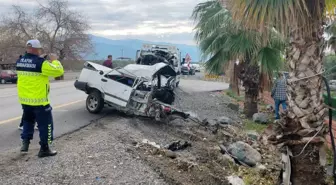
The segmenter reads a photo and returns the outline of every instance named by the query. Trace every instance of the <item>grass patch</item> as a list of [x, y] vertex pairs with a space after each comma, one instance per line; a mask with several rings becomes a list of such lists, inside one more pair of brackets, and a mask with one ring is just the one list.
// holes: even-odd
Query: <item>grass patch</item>
[[236, 100], [237, 101], [244, 101], [244, 96], [242, 95], [239, 96], [231, 90], [227, 90], [229, 91], [226, 91], [226, 95]]
[[276, 184], [278, 176], [277, 172], [268, 172], [268, 171], [255, 168], [246, 167], [242, 166], [238, 166], [238, 165], [233, 163], [229, 163], [229, 169], [231, 174], [236, 176], [241, 177], [246, 185], [271, 185]]
[[333, 163], [333, 153], [331, 149], [330, 149], [326, 146], [327, 161], [327, 165], [332, 165]]
[[276, 184], [277, 180], [277, 175], [264, 171], [253, 168], [246, 168], [242, 167], [239, 173], [239, 176], [242, 176], [244, 181], [246, 185], [260, 185], [264, 184], [267, 185]]
[[254, 130], [259, 133], [262, 133], [268, 126], [268, 124], [262, 124], [256, 123], [250, 120], [244, 120], [244, 129], [247, 130]]
[[[331, 149], [330, 149], [326, 146], [325, 145], [326, 149], [327, 161], [327, 166], [334, 164], [333, 163], [333, 154]], [[326, 180], [328, 184], [333, 184], [333, 177], [331, 176], [326, 176]]]

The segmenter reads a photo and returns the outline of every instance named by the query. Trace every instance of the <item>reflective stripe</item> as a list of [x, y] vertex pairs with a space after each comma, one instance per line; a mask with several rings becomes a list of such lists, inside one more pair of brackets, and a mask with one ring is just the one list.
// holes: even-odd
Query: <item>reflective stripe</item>
[[56, 69], [61, 69], [62, 67], [63, 66], [53, 64], [53, 63], [48, 62], [49, 66]]
[[48, 124], [48, 143], [49, 145], [52, 144], [52, 138], [51, 134], [52, 130], [51, 128], [51, 124]]
[[21, 103], [36, 104], [42, 104], [48, 102], [48, 98], [23, 98], [19, 97], [19, 99]]
[[28, 76], [41, 76], [42, 74], [37, 72], [33, 72], [21, 71], [17, 71], [17, 75]]

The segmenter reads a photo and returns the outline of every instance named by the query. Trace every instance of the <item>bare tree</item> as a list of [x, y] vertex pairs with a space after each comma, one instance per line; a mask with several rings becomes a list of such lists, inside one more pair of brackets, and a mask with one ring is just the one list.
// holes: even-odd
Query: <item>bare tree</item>
[[[87, 32], [90, 28], [88, 23], [84, 16], [79, 13], [69, 9], [68, 1], [62, 0], [50, 0], [45, 4], [39, 3], [37, 8], [34, 12], [30, 14], [26, 12], [19, 6], [13, 6], [13, 12], [2, 20], [0, 28], [3, 31], [1, 36], [4, 35], [0, 40], [4, 43], [11, 43], [6, 47], [11, 49], [13, 53], [22, 51], [24, 44], [27, 40], [35, 38], [40, 40], [44, 46], [45, 52], [55, 52], [60, 56], [60, 60], [78, 60], [93, 52], [93, 46], [90, 38]], [[1, 43], [0, 45], [0, 55], [4, 50]]]
[[82, 58], [83, 54], [87, 53], [92, 52], [92, 45], [91, 40], [89, 36], [86, 32], [91, 28], [82, 14], [69, 10], [68, 2], [63, 0], [50, 0], [47, 6], [40, 4], [39, 8], [36, 13], [36, 17], [39, 21], [36, 30], [48, 45], [48, 50], [51, 52], [57, 52], [59, 55], [61, 60], [66, 58], [69, 59], [75, 59]]

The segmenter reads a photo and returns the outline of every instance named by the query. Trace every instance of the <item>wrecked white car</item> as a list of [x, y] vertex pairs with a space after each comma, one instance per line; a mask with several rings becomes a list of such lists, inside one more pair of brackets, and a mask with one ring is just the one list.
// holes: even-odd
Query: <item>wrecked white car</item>
[[[189, 117], [188, 115], [171, 106], [175, 99], [175, 94], [171, 88], [171, 81], [176, 74], [175, 70], [165, 63], [158, 63], [150, 66], [148, 65], [142, 65], [130, 64], [122, 68], [111, 69], [95, 63], [90, 62], [86, 62], [79, 77], [74, 84], [77, 89], [86, 92], [88, 95], [86, 102], [86, 108], [91, 113], [100, 113], [106, 104], [107, 105], [125, 113], [157, 118], [155, 119], [158, 120], [166, 119], [169, 115], [177, 114], [185, 118]], [[162, 80], [163, 77], [166, 80]]]

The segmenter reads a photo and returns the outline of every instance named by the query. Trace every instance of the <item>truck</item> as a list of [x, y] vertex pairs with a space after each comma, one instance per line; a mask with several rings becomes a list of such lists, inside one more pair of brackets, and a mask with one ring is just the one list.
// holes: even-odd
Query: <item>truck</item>
[[[137, 50], [136, 55], [136, 64], [145, 65], [153, 65], [157, 63], [162, 62], [169, 64], [175, 71], [177, 75], [173, 81], [169, 80], [174, 84], [172, 84], [173, 88], [178, 87], [180, 81], [181, 67], [182, 60], [181, 59], [181, 51], [176, 46], [172, 45], [143, 44], [140, 50]], [[168, 79], [164, 79], [164, 78], [161, 80], [168, 81]]]

